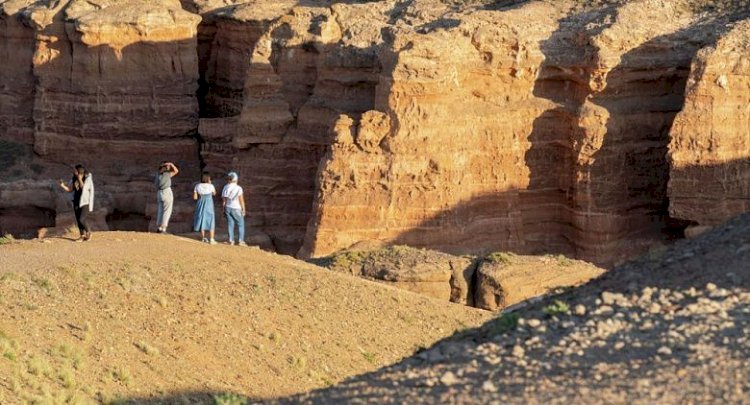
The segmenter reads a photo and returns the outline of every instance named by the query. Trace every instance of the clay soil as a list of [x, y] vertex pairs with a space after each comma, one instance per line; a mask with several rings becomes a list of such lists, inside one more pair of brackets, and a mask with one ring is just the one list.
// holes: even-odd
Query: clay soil
[[74, 243], [64, 238], [4, 243], [0, 249], [0, 403], [9, 404], [36, 401], [43, 403], [87, 403], [124, 401], [210, 402], [226, 393], [237, 393], [256, 399], [284, 396], [336, 383], [346, 378], [391, 364], [459, 330], [477, 326], [492, 317], [490, 313], [428, 298], [347, 275], [337, 274], [300, 261], [250, 248], [210, 246], [185, 238], [140, 233], [114, 232], [96, 234], [91, 242]]

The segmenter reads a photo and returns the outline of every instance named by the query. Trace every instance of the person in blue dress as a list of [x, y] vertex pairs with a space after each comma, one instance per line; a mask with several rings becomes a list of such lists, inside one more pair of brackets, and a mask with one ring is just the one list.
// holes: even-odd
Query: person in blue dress
[[[201, 183], [197, 184], [194, 189], [193, 199], [196, 200], [196, 206], [193, 224], [194, 232], [201, 232], [202, 241], [213, 245], [217, 243], [215, 240], [215, 217], [213, 196], [217, 193], [214, 186], [211, 182], [211, 178], [209, 174], [204, 172], [201, 179]], [[206, 238], [206, 231], [209, 231], [209, 238]]]

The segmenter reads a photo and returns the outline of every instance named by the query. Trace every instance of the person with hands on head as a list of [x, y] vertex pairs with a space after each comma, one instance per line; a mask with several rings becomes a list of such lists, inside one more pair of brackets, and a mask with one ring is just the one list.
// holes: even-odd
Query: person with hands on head
[[228, 244], [233, 245], [235, 240], [234, 237], [234, 228], [236, 223], [239, 233], [237, 241], [239, 246], [247, 246], [244, 237], [244, 218], [246, 214], [245, 202], [242, 187], [237, 184], [238, 180], [238, 175], [234, 172], [229, 172], [227, 177], [228, 182], [223, 189], [222, 194], [223, 206], [227, 220], [229, 237]]
[[79, 239], [75, 240], [79, 242], [91, 240], [91, 229], [87, 219], [88, 213], [93, 212], [94, 194], [94, 187], [92, 174], [88, 172], [81, 164], [75, 166], [71, 181], [67, 185], [61, 178], [59, 185], [64, 191], [73, 193], [73, 203], [75, 216], [80, 235]]
[[166, 233], [169, 221], [172, 213], [173, 203], [173, 193], [171, 187], [171, 178], [175, 176], [179, 173], [179, 169], [172, 162], [164, 161], [159, 165], [159, 171], [154, 180], [154, 184], [157, 189], [157, 233]]

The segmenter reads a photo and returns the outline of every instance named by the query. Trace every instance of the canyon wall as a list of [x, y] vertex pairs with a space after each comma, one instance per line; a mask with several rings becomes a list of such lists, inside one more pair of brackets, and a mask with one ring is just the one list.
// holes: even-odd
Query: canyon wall
[[301, 255], [321, 256], [365, 240], [377, 240], [438, 249], [453, 253], [502, 250], [530, 253], [554, 251], [608, 264], [679, 234], [686, 223], [668, 216], [667, 185], [670, 173], [667, 151], [672, 120], [683, 107], [685, 87], [694, 55], [721, 35], [727, 19], [699, 19], [681, 2], [637, 1], [580, 11], [554, 3], [534, 2], [502, 11], [476, 11], [453, 27], [450, 17], [437, 21], [433, 32], [401, 30], [380, 54], [382, 69], [375, 109], [358, 118], [341, 117], [333, 129], [338, 136], [322, 165], [315, 210]]
[[[198, 124], [196, 30], [200, 17], [184, 11], [177, 1], [72, 1], [54, 2], [4, 2], [5, 34], [15, 39], [4, 41], [6, 60], [13, 60], [12, 76], [4, 76], [4, 88], [16, 97], [3, 100], [2, 111], [22, 110], [29, 116], [7, 120], [7, 141], [32, 144], [34, 153], [29, 162], [21, 160], [12, 167], [10, 178], [36, 178], [28, 193], [55, 194], [57, 179], [68, 180], [72, 174], [71, 165], [81, 162], [93, 173], [97, 188], [94, 219], [98, 228], [108, 228], [107, 221], [114, 228], [148, 230], [148, 217], [155, 211], [152, 179], [160, 160], [174, 160], [184, 173], [175, 179], [177, 193], [189, 197], [190, 185], [200, 172], [199, 150], [196, 138]], [[58, 194], [54, 199], [44, 198], [32, 199], [32, 205], [68, 214], [59, 216], [58, 226], [72, 225], [69, 200]], [[176, 229], [186, 229], [185, 223], [193, 214], [188, 204], [178, 204], [175, 209]], [[2, 195], [3, 208], [28, 207], [29, 202]], [[13, 136], [25, 132], [31, 136]]]
[[750, 211], [750, 21], [746, 20], [736, 24], [714, 45], [700, 51], [694, 61], [686, 95], [685, 107], [676, 119], [671, 132], [669, 149], [672, 168], [669, 182], [670, 215], [688, 220], [699, 226], [712, 226], [741, 213]]
[[[609, 264], [680, 235], [687, 224], [710, 225], [748, 208], [748, 115], [747, 7], [704, 9], [687, 0], [610, 2], [523, 1], [455, 4], [426, 0], [356, 3], [220, 0], [35, 1], [0, 0], [0, 48], [10, 64], [0, 79], [0, 137], [5, 187], [0, 192], [0, 229], [70, 223], [68, 203], [49, 180], [70, 175], [65, 164], [86, 163], [97, 178], [98, 224], [103, 228], [146, 230], [155, 210], [151, 177], [159, 160], [175, 160], [184, 173], [175, 178], [178, 201], [173, 230], [188, 231], [192, 210], [190, 190], [202, 169], [213, 174], [221, 188], [226, 171], [238, 170], [248, 204], [249, 242], [289, 254], [313, 258], [358, 245], [398, 243], [456, 253], [508, 250], [520, 253], [560, 253]], [[44, 196], [39, 202], [22, 190]]]

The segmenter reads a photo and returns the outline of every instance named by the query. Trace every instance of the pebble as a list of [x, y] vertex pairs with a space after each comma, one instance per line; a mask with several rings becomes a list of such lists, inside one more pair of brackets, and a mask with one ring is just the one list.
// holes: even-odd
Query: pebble
[[715, 291], [717, 288], [716, 284], [712, 283], [707, 283], [705, 287], [705, 289], [709, 292]]
[[496, 392], [499, 390], [498, 389], [494, 383], [492, 381], [488, 380], [482, 384], [482, 390], [486, 392]]
[[604, 315], [610, 314], [615, 311], [614, 310], [613, 307], [612, 307], [608, 305], [604, 305], [600, 307], [595, 311], [595, 314], [599, 314]]
[[444, 373], [440, 380], [441, 383], [447, 386], [453, 385], [459, 382], [458, 378], [456, 376], [453, 372], [447, 371], [449, 372]]
[[668, 347], [664, 346], [661, 346], [657, 351], [658, 354], [664, 355], [668, 356], [672, 354], [672, 350]]
[[541, 321], [539, 319], [535, 319], [533, 318], [526, 321], [529, 327], [533, 328], [537, 328], [541, 325]]
[[584, 305], [580, 304], [579, 304], [574, 307], [574, 314], [580, 316], [582, 316], [586, 314], [586, 308]]
[[525, 351], [523, 347], [519, 345], [515, 345], [512, 350], [512, 355], [515, 357], [519, 358], [523, 358], [525, 355]]
[[616, 299], [616, 295], [607, 291], [605, 291], [601, 293], [601, 298], [603, 303], [607, 305], [612, 305], [615, 303]]
[[648, 308], [648, 312], [654, 314], [658, 313], [660, 312], [662, 308], [660, 304], [656, 303], [652, 303]]

